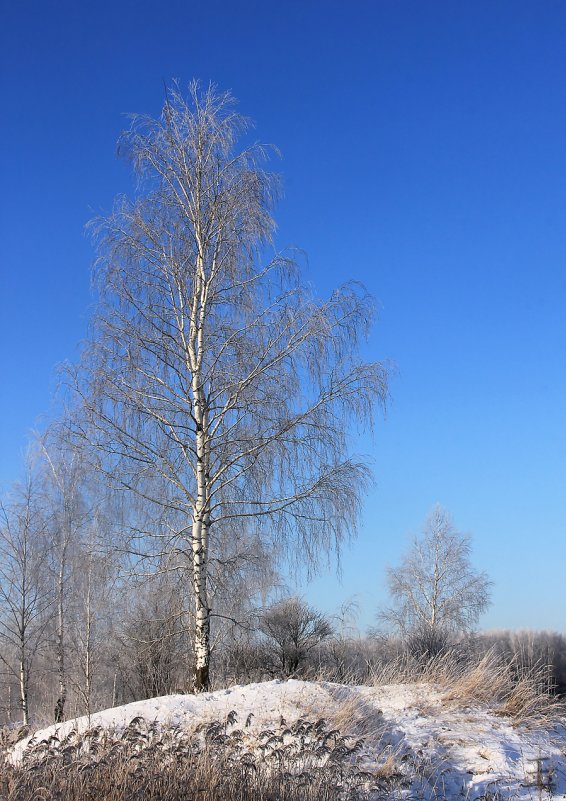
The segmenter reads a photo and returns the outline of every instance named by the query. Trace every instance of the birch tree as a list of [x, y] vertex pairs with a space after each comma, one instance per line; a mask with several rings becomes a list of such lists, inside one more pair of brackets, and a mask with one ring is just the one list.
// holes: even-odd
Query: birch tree
[[19, 690], [19, 704], [23, 723], [27, 725], [30, 719], [29, 702], [29, 687], [33, 663], [44, 640], [53, 600], [51, 589], [45, 578], [49, 549], [46, 520], [38, 500], [38, 493], [33, 472], [30, 467], [23, 483], [16, 486], [8, 503], [0, 506], [0, 660], [10, 678], [17, 683]]
[[75, 380], [86, 414], [83, 432], [96, 447], [101, 468], [113, 474], [122, 488], [133, 491], [161, 512], [160, 531], [143, 532], [135, 556], [165, 560], [191, 577], [194, 611], [194, 689], [201, 692], [209, 687], [211, 605], [208, 570], [222, 532], [237, 544], [240, 532], [253, 530], [259, 542], [298, 553], [300, 562], [313, 564], [321, 550], [332, 550], [353, 532], [369, 473], [364, 462], [349, 455], [347, 437], [351, 424], [370, 425], [375, 405], [384, 402], [387, 393], [386, 368], [380, 363], [364, 363], [357, 349], [371, 322], [374, 304], [361, 287], [349, 283], [321, 301], [302, 283], [298, 267], [287, 257], [274, 253], [272, 212], [279, 189], [277, 178], [263, 169], [269, 149], [257, 144], [239, 145], [248, 135], [248, 122], [235, 111], [232, 97], [192, 85], [188, 98], [175, 89], [168, 95], [160, 118], [136, 117], [119, 141], [119, 152], [130, 162], [138, 181], [134, 199], [118, 198], [113, 213], [96, 223], [99, 253], [95, 274], [99, 300], [91, 338]]
[[44, 467], [43, 480], [43, 490], [45, 497], [45, 506], [49, 509], [51, 541], [49, 567], [55, 583], [55, 605], [56, 609], [54, 641], [58, 690], [54, 711], [54, 722], [58, 723], [64, 720], [68, 688], [67, 654], [68, 648], [68, 611], [70, 591], [72, 555], [79, 549], [82, 529], [88, 514], [83, 495], [84, 472], [81, 465], [80, 452], [74, 443], [63, 438], [62, 431], [52, 427], [38, 442]]
[[425, 522], [422, 536], [416, 539], [398, 567], [390, 568], [386, 574], [392, 605], [380, 614], [381, 619], [394, 627], [406, 640], [412, 649], [423, 655], [434, 656], [444, 649], [454, 635], [470, 631], [490, 604], [490, 581], [485, 573], [475, 570], [470, 560], [471, 538], [456, 529], [448, 513], [441, 506], [436, 506]]
[[112, 668], [111, 655], [115, 640], [113, 630], [122, 612], [118, 600], [125, 592], [123, 585], [118, 585], [117, 578], [119, 567], [116, 563], [116, 553], [114, 549], [104, 549], [103, 544], [104, 520], [100, 520], [98, 508], [92, 515], [79, 547], [73, 551], [70, 565], [73, 578], [72, 595], [69, 605], [68, 638], [67, 649], [71, 669], [69, 681], [83, 713], [89, 716], [104, 694], [104, 686], [109, 684], [109, 676], [104, 673]]

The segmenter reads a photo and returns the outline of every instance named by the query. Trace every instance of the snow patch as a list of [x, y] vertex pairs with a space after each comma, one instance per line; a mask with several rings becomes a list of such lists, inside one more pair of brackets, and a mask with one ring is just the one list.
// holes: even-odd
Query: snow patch
[[[61, 740], [73, 730], [81, 733], [96, 726], [121, 732], [136, 716], [165, 727], [177, 726], [190, 733], [201, 724], [236, 717], [240, 727], [245, 723], [250, 736], [265, 728], [295, 723], [300, 718], [314, 721], [323, 717], [343, 734], [364, 737], [364, 745], [355, 758], [361, 770], [375, 772], [383, 769], [384, 760], [389, 756], [402, 778], [403, 795], [410, 797], [482, 800], [496, 793], [502, 799], [525, 800], [563, 798], [566, 790], [566, 727], [533, 731], [512, 726], [510, 721], [494, 715], [481, 706], [458, 709], [444, 702], [440, 690], [429, 685], [409, 684], [374, 687], [337, 685], [330, 682], [276, 681], [238, 686], [200, 695], [173, 695], [136, 702], [51, 726], [36, 733], [33, 738], [36, 743], [56, 735]], [[11, 755], [14, 762], [19, 763], [29, 742], [28, 738], [15, 745]]]

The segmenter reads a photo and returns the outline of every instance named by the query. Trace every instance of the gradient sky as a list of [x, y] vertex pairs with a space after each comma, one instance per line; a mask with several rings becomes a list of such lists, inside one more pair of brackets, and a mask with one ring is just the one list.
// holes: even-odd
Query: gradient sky
[[49, 409], [57, 362], [76, 358], [89, 316], [92, 247], [83, 229], [90, 216], [110, 209], [114, 194], [131, 189], [127, 167], [115, 157], [115, 142], [129, 112], [159, 113], [164, 81], [200, 79], [233, 91], [243, 112], [256, 120], [258, 139], [279, 145], [284, 158], [273, 166], [284, 175], [285, 196], [277, 212], [279, 245], [296, 244], [309, 254], [305, 278], [323, 294], [350, 277], [362, 280], [379, 301], [380, 316], [367, 349], [369, 358], [390, 358], [397, 365], [387, 417], [361, 445], [373, 461], [377, 485], [367, 498], [361, 536], [343, 555], [341, 584], [333, 572], [299, 588], [314, 603], [328, 610], [357, 595], [363, 624], [370, 623], [384, 596], [385, 565], [395, 564], [436, 501], [451, 511], [458, 527], [474, 535], [474, 563], [494, 580], [493, 605], [481, 626], [566, 629], [566, 4], [516, 0], [466, 3], [400, 0], [256, 2], [53, 2], [4, 2], [0, 15], [0, 203], [1, 314], [0, 319], [0, 485], [19, 477], [28, 433]]

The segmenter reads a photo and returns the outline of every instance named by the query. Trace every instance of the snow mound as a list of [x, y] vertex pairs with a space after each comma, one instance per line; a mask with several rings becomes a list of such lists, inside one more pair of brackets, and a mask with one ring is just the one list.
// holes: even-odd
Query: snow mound
[[[326, 720], [329, 726], [344, 735], [361, 738], [363, 744], [351, 757], [358, 769], [375, 776], [395, 776], [400, 797], [435, 799], [484, 799], [492, 797], [517, 800], [563, 798], [566, 793], [566, 728], [558, 726], [550, 730], [529, 730], [519, 727], [479, 706], [456, 708], [445, 701], [439, 689], [423, 683], [371, 687], [290, 680], [243, 685], [200, 695], [175, 695], [136, 702], [58, 724], [37, 732], [33, 738], [34, 744], [56, 736], [61, 741], [73, 730], [80, 734], [96, 727], [122, 732], [133, 719], [141, 718], [160, 727], [174, 727], [191, 732], [215, 721], [244, 727], [252, 748], [255, 735], [267, 728], [292, 726], [301, 720]], [[31, 739], [27, 738], [16, 745], [10, 757], [19, 764]]]

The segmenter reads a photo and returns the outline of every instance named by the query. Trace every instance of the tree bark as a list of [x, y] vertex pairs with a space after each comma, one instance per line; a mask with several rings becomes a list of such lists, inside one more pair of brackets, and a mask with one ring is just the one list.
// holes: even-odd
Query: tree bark
[[19, 682], [20, 686], [20, 701], [22, 713], [22, 720], [24, 725], [28, 725], [29, 721], [28, 696], [28, 685], [26, 668], [25, 663], [25, 655], [22, 653], [20, 660]]
[[[196, 498], [193, 511], [192, 538], [193, 573], [193, 586], [195, 602], [195, 643], [194, 692], [206, 692], [209, 688], [210, 654], [210, 610], [208, 600], [208, 551], [210, 520], [209, 507], [209, 439], [206, 397], [202, 379], [202, 368], [207, 290], [203, 257], [203, 237], [201, 228], [202, 220], [196, 220], [195, 233], [199, 251], [196, 262], [195, 287], [190, 318], [189, 359], [196, 445]], [[197, 209], [200, 203], [200, 192], [197, 186]]]
[[56, 702], [54, 713], [54, 723], [61, 723], [64, 719], [64, 711], [67, 692], [65, 675], [64, 642], [64, 588], [66, 553], [66, 540], [63, 546], [63, 551], [59, 568], [58, 579], [58, 609], [57, 626], [56, 645], [58, 672], [59, 688], [59, 695]]
[[206, 445], [204, 427], [205, 417], [202, 413], [202, 391], [197, 389], [198, 400], [195, 404], [197, 424], [197, 496], [193, 515], [192, 534], [193, 584], [195, 603], [195, 661], [194, 688], [195, 692], [203, 692], [209, 690], [210, 636], [210, 610], [208, 602], [208, 561], [209, 517], [207, 510], [208, 501]]

